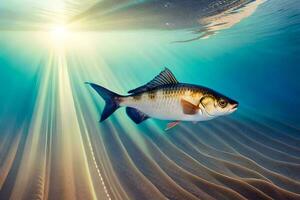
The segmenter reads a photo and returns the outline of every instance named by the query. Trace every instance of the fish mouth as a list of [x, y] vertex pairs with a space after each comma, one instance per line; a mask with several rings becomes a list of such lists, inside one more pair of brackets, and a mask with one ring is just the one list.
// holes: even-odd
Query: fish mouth
[[237, 108], [239, 104], [237, 103], [235, 103], [232, 108], [233, 109]]
[[233, 104], [233, 105], [230, 111], [231, 111], [231, 113], [237, 110], [239, 104], [237, 103]]

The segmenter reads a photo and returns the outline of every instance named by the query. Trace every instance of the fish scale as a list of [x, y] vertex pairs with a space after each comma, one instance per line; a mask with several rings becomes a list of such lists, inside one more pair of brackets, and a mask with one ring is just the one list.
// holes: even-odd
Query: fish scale
[[180, 101], [182, 99], [193, 99], [195, 103], [198, 100], [194, 98], [190, 95], [191, 91], [188, 87], [178, 86], [172, 86], [156, 90], [157, 91], [149, 91], [155, 93], [156, 95], [154, 99], [149, 99], [149, 92], [145, 92], [141, 94], [136, 94], [142, 96], [142, 98], [138, 99], [135, 98], [135, 95], [121, 98], [120, 106], [128, 106], [143, 111], [146, 115], [155, 117], [155, 118], [167, 120], [174, 120], [178, 119], [185, 120], [190, 120], [192, 119], [197, 120], [200, 116], [192, 116], [184, 114]]

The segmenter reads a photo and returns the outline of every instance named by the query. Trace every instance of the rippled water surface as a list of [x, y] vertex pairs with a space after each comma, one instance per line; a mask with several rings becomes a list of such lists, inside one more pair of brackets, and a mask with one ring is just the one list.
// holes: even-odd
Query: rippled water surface
[[[300, 1], [296, 0], [213, 0], [209, 1], [181, 0], [134, 1], [130, 0], [90, 0], [86, 1], [72, 0], [20, 0], [1, 0], [0, 8], [0, 199], [116, 199], [120, 200], [163, 199], [181, 200], [200, 199], [300, 199], [300, 86], [299, 81], [300, 67]], [[239, 101], [239, 109], [231, 115], [196, 124], [184, 122], [169, 131], [164, 131], [167, 122], [151, 119], [139, 125], [134, 124], [127, 116], [124, 109], [120, 109], [102, 124], [98, 122], [104, 103], [98, 95], [83, 82], [94, 82], [122, 94], [147, 82], [159, 73], [164, 67], [168, 67], [180, 81], [207, 86]]]

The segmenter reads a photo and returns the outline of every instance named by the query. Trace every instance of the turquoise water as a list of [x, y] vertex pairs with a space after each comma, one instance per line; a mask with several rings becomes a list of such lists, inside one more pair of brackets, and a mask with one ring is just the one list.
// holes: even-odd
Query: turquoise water
[[[65, 36], [64, 41], [53, 37], [52, 33], [38, 28], [44, 21], [31, 21], [12, 13], [1, 16], [0, 47], [0, 199], [30, 199], [34, 198], [53, 199], [241, 199], [300, 199], [300, 134], [299, 66], [300, 56], [300, 5], [298, 0], [269, 0], [258, 6], [255, 12], [230, 28], [224, 29], [211, 36], [189, 42], [176, 42], [198, 37], [191, 27], [179, 27], [172, 29], [142, 27], [125, 30], [77, 30]], [[181, 82], [197, 84], [212, 88], [238, 101], [240, 105], [238, 111], [227, 117], [197, 124], [183, 123], [168, 133], [163, 132], [167, 122], [151, 119], [140, 125], [134, 124], [126, 115], [124, 109], [120, 109], [102, 124], [97, 123], [105, 103], [84, 82], [94, 82], [122, 94], [149, 81], [164, 68], [168, 67]], [[99, 21], [87, 21], [88, 27], [102, 25]], [[13, 4], [0, 7], [5, 10], [12, 10]], [[24, 17], [33, 18], [26, 11], [31, 9], [26, 7]], [[52, 9], [50, 5], [41, 3], [45, 8]]]

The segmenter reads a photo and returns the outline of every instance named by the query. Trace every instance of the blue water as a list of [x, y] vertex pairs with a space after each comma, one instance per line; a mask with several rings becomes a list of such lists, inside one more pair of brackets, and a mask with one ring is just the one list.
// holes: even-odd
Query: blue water
[[[84, 31], [73, 33], [74, 37], [65, 47], [49, 44], [51, 39], [45, 31], [6, 27], [10, 17], [0, 15], [0, 21], [4, 28], [0, 32], [0, 199], [31, 199], [35, 194], [42, 198], [57, 199], [161, 199], [187, 199], [200, 198], [201, 191], [217, 199], [236, 198], [242, 197], [213, 196], [205, 186], [197, 182], [202, 179], [229, 189], [248, 199], [266, 198], [285, 199], [287, 190], [295, 195], [291, 198], [300, 199], [300, 152], [299, 148], [300, 140], [300, 86], [299, 82], [300, 66], [300, 2], [296, 0], [270, 0], [258, 6], [254, 13], [232, 27], [222, 30], [206, 39], [200, 39], [189, 42], [175, 42], [194, 38], [198, 34], [191, 32], [192, 28], [183, 28], [170, 30], [146, 29]], [[165, 136], [164, 129], [166, 122], [151, 119], [139, 126], [131, 122], [122, 108], [106, 122], [100, 125], [98, 121], [104, 104], [96, 94], [83, 83], [87, 81], [94, 82], [122, 94], [149, 81], [161, 71], [164, 67], [168, 67], [180, 82], [197, 84], [212, 88], [238, 101], [240, 106], [237, 112], [230, 116], [196, 125], [184, 123], [170, 135]], [[257, 183], [250, 183], [246, 178], [258, 180], [267, 179], [283, 190], [270, 189], [282, 193], [282, 197], [270, 193]], [[226, 179], [215, 178], [215, 171], [233, 178], [243, 177], [240, 188]], [[232, 168], [220, 162], [225, 160], [253, 171], [236, 172], [238, 168]], [[255, 191], [245, 189], [243, 183], [251, 185], [266, 195], [262, 197]], [[11, 18], [12, 24], [17, 24], [19, 18]], [[206, 166], [214, 172], [202, 172]], [[13, 5], [1, 7], [12, 9]], [[281, 177], [276, 177], [273, 173], [278, 173]], [[202, 193], [204, 199], [210, 199]], [[236, 161], [231, 155], [238, 157]]]

